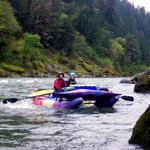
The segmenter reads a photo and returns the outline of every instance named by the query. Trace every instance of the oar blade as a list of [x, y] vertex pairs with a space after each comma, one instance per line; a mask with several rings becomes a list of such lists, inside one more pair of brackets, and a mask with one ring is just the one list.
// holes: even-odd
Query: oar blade
[[15, 103], [15, 102], [20, 100], [17, 98], [7, 98], [9, 99], [5, 99], [1, 102], [3, 102], [3, 104], [11, 103]]
[[125, 95], [121, 96], [121, 98], [127, 101], [134, 101], [134, 97], [130, 96], [126, 96]]
[[5, 99], [2, 101], [4, 105], [5, 104], [10, 103], [14, 103], [20, 100], [30, 98], [36, 97], [48, 94], [50, 94], [54, 91], [52, 90], [40, 90], [42, 91], [35, 92], [31, 94], [26, 97], [20, 98], [11, 98]]

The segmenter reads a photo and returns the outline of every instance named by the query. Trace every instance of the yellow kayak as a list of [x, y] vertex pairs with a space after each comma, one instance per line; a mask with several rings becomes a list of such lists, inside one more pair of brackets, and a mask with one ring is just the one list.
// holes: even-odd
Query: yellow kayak
[[28, 95], [29, 98], [32, 97], [40, 96], [45, 95], [49, 95], [55, 90], [49, 89], [47, 90], [42, 90], [32, 93]]

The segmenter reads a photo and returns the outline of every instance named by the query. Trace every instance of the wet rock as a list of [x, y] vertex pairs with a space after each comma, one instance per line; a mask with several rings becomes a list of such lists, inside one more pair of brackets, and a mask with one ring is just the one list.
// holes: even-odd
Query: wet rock
[[135, 92], [148, 93], [150, 92], [150, 70], [148, 70], [148, 71], [138, 77], [137, 76], [137, 81], [135, 85], [134, 90]]
[[125, 78], [121, 80], [120, 83], [133, 84], [137, 83], [136, 82], [136, 78]]
[[142, 77], [142, 76], [146, 74], [150, 74], [150, 70], [147, 70], [143, 72], [136, 75], [132, 77], [125, 78], [120, 81], [120, 83], [134, 84], [136, 84], [138, 79]]
[[136, 125], [134, 127], [132, 135], [129, 141], [129, 143], [134, 144], [138, 144], [142, 146], [146, 149], [149, 150], [150, 148], [150, 105], [147, 110], [144, 112], [136, 123]]

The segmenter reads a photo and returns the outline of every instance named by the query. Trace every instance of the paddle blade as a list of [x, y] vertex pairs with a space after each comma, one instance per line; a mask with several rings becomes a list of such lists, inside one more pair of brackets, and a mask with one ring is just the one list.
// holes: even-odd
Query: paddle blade
[[127, 101], [134, 101], [134, 97], [130, 96], [123, 96], [119, 97]]
[[20, 100], [17, 98], [8, 98], [10, 99], [5, 99], [3, 100], [3, 104], [11, 103], [15, 103], [15, 102]]

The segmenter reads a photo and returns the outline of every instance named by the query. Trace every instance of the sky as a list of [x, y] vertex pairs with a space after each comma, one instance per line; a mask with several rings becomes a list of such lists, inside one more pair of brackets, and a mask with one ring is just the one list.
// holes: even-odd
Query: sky
[[140, 7], [145, 7], [145, 10], [148, 12], [150, 12], [150, 0], [128, 0], [129, 2], [134, 3], [134, 5], [136, 8], [139, 4]]

